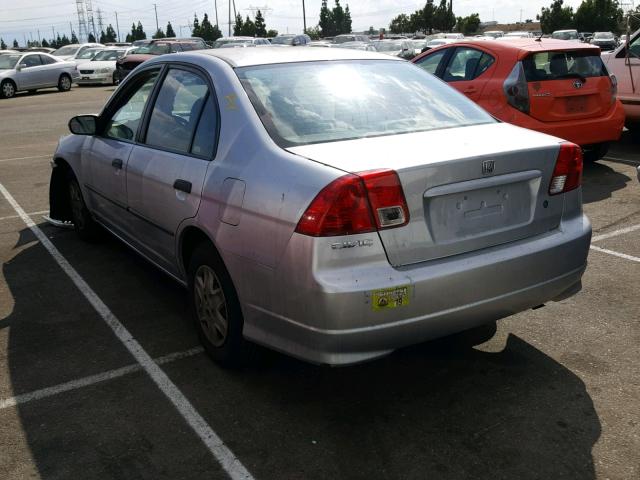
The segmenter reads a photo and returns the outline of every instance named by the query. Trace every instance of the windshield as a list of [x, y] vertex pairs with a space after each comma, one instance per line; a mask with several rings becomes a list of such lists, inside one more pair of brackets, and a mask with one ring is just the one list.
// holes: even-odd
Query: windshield
[[144, 54], [159, 55], [169, 53], [171, 53], [171, 48], [169, 44], [151, 44], [143, 46], [141, 46], [131, 53], [140, 54]]
[[73, 55], [78, 51], [79, 47], [80, 46], [66, 46], [58, 49], [53, 52], [52, 55], [57, 56], [69, 56]]
[[402, 41], [379, 41], [374, 43], [375, 48], [378, 52], [395, 51], [402, 50]]
[[292, 45], [294, 37], [295, 36], [279, 36], [274, 38], [273, 38], [271, 42], [273, 44]]
[[596, 39], [613, 39], [614, 37], [614, 35], [612, 33], [608, 32], [597, 32], [599, 33], [595, 33], [593, 38]]
[[103, 50], [95, 55], [92, 61], [107, 61], [116, 60], [125, 54], [125, 50]]
[[226, 44], [233, 43], [252, 43], [252, 40], [246, 39], [229, 38], [225, 39], [220, 39], [214, 42], [213, 47], [214, 48], [219, 48], [224, 45]]
[[338, 44], [356, 41], [356, 37], [353, 35], [339, 35], [334, 38], [333, 43]]
[[0, 70], [4, 70], [16, 68], [15, 67], [22, 54], [9, 54], [5, 53], [5, 54], [0, 55]]
[[80, 53], [77, 57], [77, 59], [89, 59], [93, 58], [96, 54], [97, 53], [101, 51], [102, 50], [94, 49], [88, 49]]
[[600, 56], [594, 54], [590, 51], [569, 51], [565, 52], [546, 52], [536, 53], [523, 60], [523, 64], [527, 81], [536, 81], [555, 80], [569, 78], [585, 79], [590, 77], [607, 76], [607, 72]]
[[272, 138], [282, 147], [414, 132], [495, 122], [495, 120], [474, 103], [425, 71], [409, 63], [382, 60], [310, 62], [244, 67], [236, 71], [255, 109]]
[[578, 39], [578, 35], [577, 31], [558, 31], [560, 32], [555, 32], [551, 35], [553, 39], [568, 40], [576, 40]]

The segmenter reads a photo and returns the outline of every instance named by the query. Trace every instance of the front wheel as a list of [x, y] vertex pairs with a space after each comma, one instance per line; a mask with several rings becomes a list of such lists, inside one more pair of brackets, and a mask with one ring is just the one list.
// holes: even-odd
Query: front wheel
[[8, 80], [4, 80], [0, 85], [0, 96], [3, 98], [11, 98], [15, 96], [16, 90], [15, 84], [12, 81]]
[[59, 91], [64, 92], [69, 91], [71, 88], [72, 82], [70, 76], [66, 74], [64, 74], [60, 76], [57, 88], [58, 88]]
[[216, 362], [225, 367], [236, 367], [242, 365], [248, 358], [248, 352], [252, 347], [243, 339], [243, 317], [238, 298], [230, 276], [223, 263], [213, 246], [207, 243], [201, 243], [194, 251], [188, 266], [188, 285], [190, 309], [199, 337], [207, 352]]
[[68, 191], [69, 203], [75, 231], [82, 240], [92, 242], [97, 240], [100, 236], [100, 228], [91, 215], [84, 201], [80, 186], [75, 176], [70, 173], [68, 179]]

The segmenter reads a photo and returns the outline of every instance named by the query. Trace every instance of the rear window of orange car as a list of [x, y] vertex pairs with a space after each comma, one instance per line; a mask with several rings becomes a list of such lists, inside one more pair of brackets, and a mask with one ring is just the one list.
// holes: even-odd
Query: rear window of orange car
[[603, 76], [607, 76], [608, 74], [600, 56], [589, 51], [552, 51], [546, 52], [535, 53], [522, 60], [527, 81], [539, 81], [556, 80], [568, 78], [586, 78]]

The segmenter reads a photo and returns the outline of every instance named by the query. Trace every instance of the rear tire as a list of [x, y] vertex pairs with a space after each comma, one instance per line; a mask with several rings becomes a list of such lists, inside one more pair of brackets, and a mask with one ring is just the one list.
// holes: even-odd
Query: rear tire
[[230, 276], [221, 258], [212, 245], [204, 241], [196, 247], [191, 257], [188, 268], [188, 286], [189, 304], [191, 312], [200, 340], [210, 357], [223, 367], [239, 367], [246, 363], [255, 347], [244, 339], [243, 334], [244, 321], [238, 297]]
[[67, 184], [70, 209], [75, 231], [82, 240], [89, 242], [95, 242], [101, 237], [102, 231], [100, 227], [94, 220], [86, 206], [79, 183], [71, 171], [69, 171]]
[[10, 80], [4, 80], [0, 85], [0, 97], [3, 98], [11, 98], [15, 96], [16, 90], [16, 85]]
[[626, 125], [626, 126], [630, 133], [632, 141], [635, 143], [640, 143], [640, 122], [636, 123], [631, 123]]
[[591, 163], [595, 162], [603, 158], [608, 152], [610, 145], [608, 141], [603, 143], [588, 146], [587, 149], [583, 150], [583, 154], [584, 162]]
[[62, 74], [59, 79], [57, 87], [59, 91], [64, 92], [68, 91], [71, 89], [72, 81], [71, 77], [67, 74]]

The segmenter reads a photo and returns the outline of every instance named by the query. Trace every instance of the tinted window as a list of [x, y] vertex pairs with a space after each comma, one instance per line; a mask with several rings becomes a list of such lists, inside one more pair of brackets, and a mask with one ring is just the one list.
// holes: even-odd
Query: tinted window
[[[481, 51], [470, 48], [457, 48], [454, 54], [451, 58], [445, 70], [443, 79], [447, 82], [466, 81], [472, 80], [487, 69], [493, 62], [492, 56], [484, 55]], [[482, 61], [483, 56], [486, 58]]]
[[218, 119], [216, 107], [212, 95], [209, 95], [201, 115], [193, 142], [191, 153], [208, 158], [212, 158], [215, 148], [217, 137], [217, 133]]
[[471, 101], [422, 70], [404, 62], [389, 60], [306, 62], [247, 67], [235, 69], [266, 129], [278, 144], [285, 147], [289, 146], [414, 132], [495, 122], [490, 116]]
[[607, 72], [599, 55], [594, 55], [589, 51], [569, 51], [565, 52], [544, 52], [532, 54], [523, 61], [524, 70], [527, 81], [535, 81], [556, 80], [566, 78], [584, 78], [602, 76], [607, 76]]
[[118, 109], [112, 117], [107, 123], [105, 135], [114, 138], [132, 141], [135, 137], [145, 106], [159, 72], [157, 70], [152, 72], [148, 72], [136, 78], [135, 85], [127, 99]]
[[189, 152], [192, 138], [197, 125], [200, 114], [208, 93], [207, 83], [199, 75], [183, 70], [171, 69], [165, 77], [154, 106], [150, 120], [145, 143], [151, 146], [187, 153]]
[[445, 49], [446, 50], [441, 50], [425, 57], [424, 57], [415, 63], [426, 71], [430, 73], [435, 75], [438, 67], [445, 54], [449, 51]]
[[42, 64], [39, 55], [31, 55], [24, 57], [20, 63], [26, 65], [27, 69], [29, 67], [38, 66]]
[[40, 55], [41, 62], [44, 66], [45, 65], [56, 63], [55, 59], [52, 58], [44, 55]]

